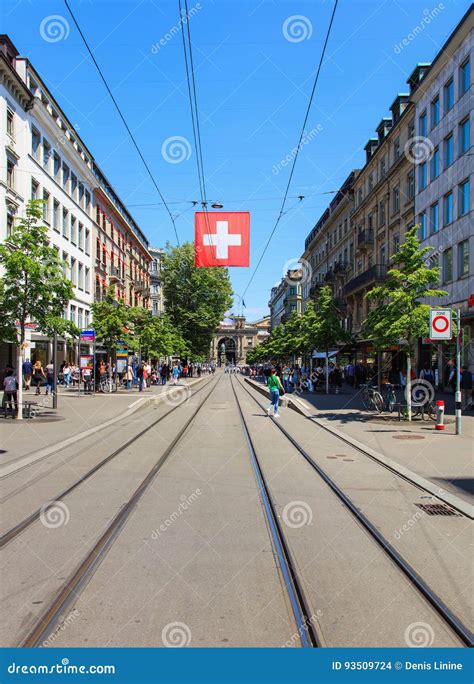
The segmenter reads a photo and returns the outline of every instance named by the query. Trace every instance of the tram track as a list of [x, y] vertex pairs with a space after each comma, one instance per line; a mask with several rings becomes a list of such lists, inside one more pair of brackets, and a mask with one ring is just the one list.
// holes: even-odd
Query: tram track
[[[323, 469], [314, 460], [310, 455], [288, 431], [283, 425], [270, 416], [272, 423], [284, 436], [332, 491], [357, 521], [366, 531], [372, 539], [384, 552], [429, 604], [432, 608], [467, 647], [473, 647], [474, 639], [472, 632], [450, 609], [436, 593], [394, 547], [389, 541]], [[237, 381], [238, 385], [244, 390], [260, 409], [264, 410], [263, 406], [242, 382]], [[241, 405], [234, 386], [234, 381], [231, 377], [232, 386], [242, 419], [245, 422]], [[270, 502], [271, 497], [267, 486], [265, 486]], [[275, 507], [272, 503], [273, 515], [276, 515]], [[280, 535], [282, 531], [280, 525], [279, 529]], [[286, 545], [283, 534], [283, 543]], [[250, 433], [247, 438], [251, 440]], [[298, 578], [296, 583], [300, 584]]]
[[[172, 453], [221, 380], [220, 376], [196, 409], [183, 425], [170, 443], [131, 495], [113, 518], [94, 545], [76, 567], [41, 615], [18, 646], [25, 648], [31, 648], [38, 647], [47, 636], [52, 633], [70, 604], [86, 584], [111, 547], [125, 525], [136, 505], [154, 480], [159, 471]], [[135, 443], [141, 436], [136, 436]]]
[[[0, 537], [0, 549], [17, 537], [31, 525], [38, 520], [41, 514], [46, 514], [48, 510], [48, 502], [52, 506], [63, 499], [74, 491], [102, 468], [116, 458], [145, 434], [155, 427], [179, 408], [186, 402], [181, 402], [154, 421], [149, 425], [143, 428], [119, 447], [102, 459], [79, 478], [71, 485], [52, 497], [32, 513], [4, 533]], [[197, 394], [207, 387], [207, 383], [193, 392], [195, 396]], [[85, 451], [82, 450], [73, 457], [79, 457]], [[48, 471], [45, 475], [49, 475], [57, 469], [57, 468]], [[1, 503], [7, 501], [10, 495], [2, 499]], [[11, 495], [18, 494], [17, 489]], [[58, 468], [65, 464], [63, 461]]]

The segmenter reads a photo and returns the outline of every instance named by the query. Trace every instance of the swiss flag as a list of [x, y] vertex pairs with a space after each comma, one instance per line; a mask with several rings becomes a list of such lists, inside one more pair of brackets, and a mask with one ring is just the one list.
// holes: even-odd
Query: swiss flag
[[220, 266], [236, 266], [245, 267], [249, 266], [250, 212], [195, 212], [195, 266], [199, 267]]

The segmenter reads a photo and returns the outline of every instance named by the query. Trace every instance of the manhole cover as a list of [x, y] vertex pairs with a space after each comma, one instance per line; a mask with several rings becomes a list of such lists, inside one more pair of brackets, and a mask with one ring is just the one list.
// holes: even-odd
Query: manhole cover
[[422, 510], [428, 515], [433, 516], [437, 515], [448, 516], [453, 516], [462, 517], [460, 513], [457, 512], [446, 504], [421, 504], [415, 503], [415, 505]]
[[394, 435], [393, 437], [394, 439], [403, 440], [421, 440], [425, 439], [425, 436], [417, 435]]

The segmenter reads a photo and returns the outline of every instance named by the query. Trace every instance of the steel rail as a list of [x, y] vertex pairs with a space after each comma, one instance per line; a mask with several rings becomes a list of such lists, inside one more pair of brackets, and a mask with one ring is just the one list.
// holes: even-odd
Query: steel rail
[[[469, 629], [450, 609], [406, 560], [401, 555], [375, 526], [359, 509], [353, 502], [342, 490], [313, 459], [291, 434], [278, 422], [270, 415], [272, 422], [291, 443], [336, 495], [367, 531], [374, 540], [387, 554], [395, 564], [418, 590], [441, 617], [459, 637], [466, 646], [474, 647], [474, 635]], [[262, 410], [262, 405], [245, 386], [241, 381], [239, 384]]]
[[[75, 482], [57, 495], [50, 499], [41, 507], [11, 528], [0, 537], [0, 548], [2, 548], [20, 534], [38, 519], [42, 513], [46, 513], [48, 509], [67, 496], [99, 470], [130, 446], [141, 437], [176, 410], [187, 402], [182, 402], [172, 408], [148, 426], [135, 435], [95, 465]], [[203, 390], [207, 385], [207, 383], [193, 393], [196, 394]], [[81, 455], [84, 451], [83, 449], [77, 456]], [[50, 506], [46, 505], [51, 502]]]
[[233, 383], [232, 375], [230, 375], [232, 389], [238, 409], [253, 469], [256, 477], [259, 490], [274, 547], [278, 557], [284, 581], [292, 608], [301, 641], [303, 648], [320, 647], [322, 643], [314, 624], [314, 616], [309, 608], [296, 568], [291, 552], [285, 538], [282, 527], [255, 449], [242, 408]]
[[58, 620], [59, 616], [64, 613], [71, 601], [77, 597], [79, 590], [83, 588], [87, 581], [103, 559], [105, 555], [123, 528], [138, 502], [161, 468], [175, 448], [220, 381], [220, 376], [198, 407], [186, 422], [130, 497], [127, 502], [114, 517], [101, 536], [77, 567], [30, 631], [19, 646], [25, 648], [38, 647], [47, 635], [51, 633]]

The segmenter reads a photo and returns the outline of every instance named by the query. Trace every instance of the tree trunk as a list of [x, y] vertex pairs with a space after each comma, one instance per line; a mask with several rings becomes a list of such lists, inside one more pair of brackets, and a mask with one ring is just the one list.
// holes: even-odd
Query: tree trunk
[[18, 385], [17, 396], [17, 407], [18, 405], [17, 417], [18, 421], [23, 419], [22, 403], [23, 401], [22, 372], [22, 344], [21, 339], [18, 345], [17, 358], [17, 381]]
[[326, 348], [326, 394], [329, 394], [329, 374], [328, 351]]

